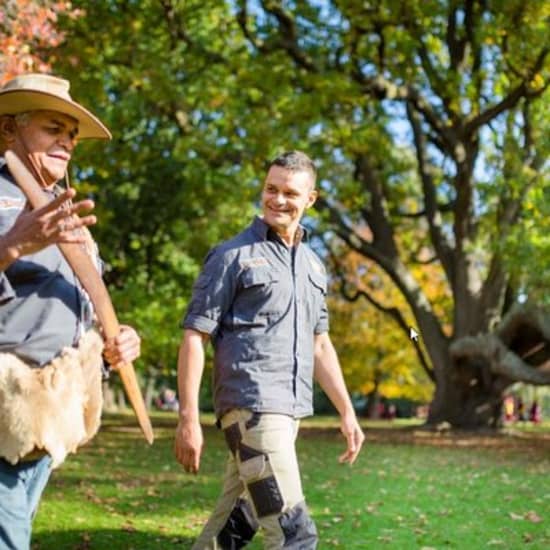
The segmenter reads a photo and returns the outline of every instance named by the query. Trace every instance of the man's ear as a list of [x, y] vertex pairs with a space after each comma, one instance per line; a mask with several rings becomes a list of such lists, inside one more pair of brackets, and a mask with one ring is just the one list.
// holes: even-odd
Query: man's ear
[[15, 140], [16, 130], [16, 123], [14, 117], [8, 115], [0, 116], [0, 140], [8, 146]]
[[307, 208], [310, 208], [315, 202], [318, 196], [318, 193], [316, 189], [312, 189], [309, 194], [307, 206]]

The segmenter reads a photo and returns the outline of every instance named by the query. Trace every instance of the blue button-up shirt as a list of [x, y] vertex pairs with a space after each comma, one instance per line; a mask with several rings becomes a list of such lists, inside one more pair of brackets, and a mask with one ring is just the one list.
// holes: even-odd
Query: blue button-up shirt
[[[74, 274], [57, 246], [52, 245], [40, 251], [21, 257], [7, 268], [5, 272], [0, 271], [0, 353], [13, 353], [29, 363], [38, 366], [44, 365], [60, 353], [64, 347], [75, 345], [83, 331], [91, 325], [93, 314], [91, 305], [80, 289]], [[26, 198], [9, 173], [3, 159], [0, 157], [0, 235], [7, 234], [26, 205]]]
[[303, 242], [291, 247], [286, 246], [280, 237], [258, 216], [249, 227], [237, 236], [210, 251], [193, 289], [193, 295], [183, 322], [183, 327], [210, 334], [214, 349], [214, 404], [218, 418], [233, 408], [244, 408], [254, 411], [287, 414], [297, 418], [312, 414], [312, 400], [314, 349], [314, 335], [328, 331], [328, 316], [325, 298], [327, 285], [325, 269], [316, 254]]

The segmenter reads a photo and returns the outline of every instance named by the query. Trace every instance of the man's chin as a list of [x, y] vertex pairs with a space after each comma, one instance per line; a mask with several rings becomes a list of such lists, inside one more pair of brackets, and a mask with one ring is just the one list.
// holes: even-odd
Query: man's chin
[[65, 175], [65, 171], [57, 170], [53, 171], [42, 171], [42, 178], [45, 184], [48, 186], [52, 185], [59, 181], [63, 179]]
[[291, 221], [290, 216], [286, 213], [279, 213], [277, 214], [271, 213], [266, 217], [265, 215], [264, 218], [265, 218], [272, 223], [278, 225], [288, 225]]

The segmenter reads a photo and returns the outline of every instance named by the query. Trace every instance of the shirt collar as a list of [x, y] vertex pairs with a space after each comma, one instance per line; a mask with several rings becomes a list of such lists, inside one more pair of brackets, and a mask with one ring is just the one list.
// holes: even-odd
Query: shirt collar
[[15, 181], [8, 168], [7, 163], [3, 155], [1, 156], [0, 157], [0, 173], [12, 183], [15, 184]]
[[[263, 240], [268, 240], [270, 235], [276, 234], [266, 222], [259, 216], [255, 216], [251, 226], [255, 234]], [[307, 242], [309, 238], [309, 234], [307, 229], [304, 226], [300, 225], [298, 227], [298, 232], [301, 232], [301, 236], [298, 240], [298, 243], [303, 242]]]

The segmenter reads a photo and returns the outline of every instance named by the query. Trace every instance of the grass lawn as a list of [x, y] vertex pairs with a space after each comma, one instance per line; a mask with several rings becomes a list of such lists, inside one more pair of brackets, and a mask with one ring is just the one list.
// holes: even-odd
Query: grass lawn
[[[497, 436], [462, 434], [429, 434], [408, 426], [391, 423], [366, 424], [367, 443], [358, 461], [353, 467], [338, 465], [337, 456], [343, 451], [343, 440], [335, 428], [335, 419], [316, 419], [303, 423], [298, 449], [307, 500], [320, 534], [319, 548], [364, 549], [511, 549], [550, 549], [550, 428]], [[93, 442], [55, 471], [45, 494], [34, 525], [33, 550], [93, 549], [104, 550], [149, 550], [169, 548], [190, 548], [217, 497], [226, 451], [221, 433], [212, 426], [212, 418], [205, 417], [206, 446], [199, 476], [186, 475], [174, 459], [172, 450], [175, 415], [155, 414], [153, 421], [157, 438], [153, 447], [148, 447], [140, 435], [131, 416], [110, 416], [105, 419], [102, 430]], [[248, 548], [261, 549], [261, 538], [257, 538]]]

